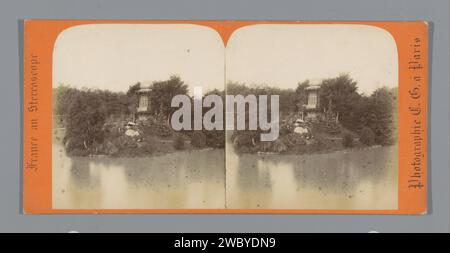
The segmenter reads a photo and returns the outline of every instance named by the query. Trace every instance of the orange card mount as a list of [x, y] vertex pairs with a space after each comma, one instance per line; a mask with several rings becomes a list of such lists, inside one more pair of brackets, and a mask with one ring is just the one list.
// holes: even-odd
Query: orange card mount
[[[25, 20], [24, 28], [23, 214], [110, 213], [192, 213], [379, 214], [427, 214], [428, 23], [424, 22], [406, 22], [212, 21], [61, 20]], [[259, 113], [272, 113], [267, 125], [257, 116], [252, 129], [252, 108]], [[239, 116], [244, 116], [243, 129], [228, 128], [230, 120], [239, 123]], [[265, 142], [260, 137], [263, 132], [275, 133], [275, 140]], [[243, 98], [245, 108], [239, 115], [239, 98]], [[237, 108], [228, 110], [230, 103], [237, 103]], [[269, 97], [270, 106], [260, 106]]]

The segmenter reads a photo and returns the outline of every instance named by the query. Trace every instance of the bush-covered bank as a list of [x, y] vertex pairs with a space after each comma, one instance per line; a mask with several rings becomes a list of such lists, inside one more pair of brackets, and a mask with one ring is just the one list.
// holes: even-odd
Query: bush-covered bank
[[265, 143], [259, 142], [259, 131], [234, 131], [232, 138], [233, 147], [239, 152], [309, 153], [324, 152], [350, 148], [356, 148], [377, 145], [392, 145], [396, 143], [397, 139], [397, 88], [390, 88], [382, 87], [375, 90], [370, 94], [359, 93], [357, 82], [348, 75], [344, 74], [337, 77], [325, 79], [318, 84], [320, 88], [318, 93], [319, 107], [316, 112], [319, 116], [307, 119], [303, 117], [307, 111], [307, 88], [312, 85], [308, 80], [298, 83], [297, 89], [282, 89], [274, 87], [259, 85], [249, 86], [245, 84], [229, 83], [227, 87], [227, 94], [241, 94], [245, 96], [249, 94], [262, 95], [279, 95], [280, 121], [280, 136], [278, 140], [271, 143]]
[[93, 89], [76, 89], [66, 85], [61, 85], [53, 90], [53, 102], [54, 128], [64, 128], [64, 136], [61, 141], [64, 145], [68, 155], [78, 156], [97, 155], [124, 156], [135, 156], [175, 152], [179, 150], [190, 150], [210, 148], [224, 148], [224, 131], [175, 131], [170, 127], [168, 119], [173, 111], [170, 107], [171, 98], [178, 94], [187, 94], [187, 87], [180, 78], [173, 76], [169, 80], [154, 82], [152, 88], [152, 105], [151, 116], [146, 120], [139, 120], [135, 118], [138, 99], [136, 92], [140, 84], [131, 85], [127, 93], [106, 91]]
[[[397, 135], [396, 127], [397, 121], [397, 89], [379, 88], [374, 91], [370, 95], [359, 93], [357, 83], [346, 74], [333, 78], [325, 79], [320, 83], [318, 116], [313, 118], [305, 118], [307, 98], [306, 90], [311, 84], [307, 80], [298, 84], [297, 89], [283, 89], [267, 86], [251, 86], [229, 82], [227, 86], [227, 95], [280, 95], [280, 137], [274, 142], [259, 142], [260, 131], [235, 131], [232, 136], [232, 142], [236, 150], [240, 152], [311, 153], [376, 145], [391, 145], [396, 143]], [[225, 131], [174, 131], [169, 124], [169, 119], [175, 108], [170, 107], [171, 100], [175, 95], [188, 93], [187, 85], [178, 77], [174, 76], [167, 80], [154, 82], [151, 88], [151, 117], [147, 120], [137, 120], [135, 116], [138, 103], [136, 91], [140, 88], [140, 83], [130, 86], [127, 92], [114, 92], [91, 89], [77, 89], [62, 85], [53, 90], [54, 126], [66, 128], [62, 141], [69, 155], [124, 155], [129, 156], [173, 152], [186, 149], [223, 148], [225, 144]], [[215, 94], [224, 98], [226, 92], [215, 90], [204, 95]]]

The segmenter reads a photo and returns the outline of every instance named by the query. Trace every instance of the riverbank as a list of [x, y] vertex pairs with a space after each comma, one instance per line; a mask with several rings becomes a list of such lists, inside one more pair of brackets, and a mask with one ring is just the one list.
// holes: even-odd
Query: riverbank
[[154, 121], [140, 121], [136, 123], [129, 121], [121, 121], [112, 119], [108, 121], [103, 127], [101, 136], [93, 142], [89, 143], [81, 136], [67, 136], [66, 127], [57, 124], [53, 130], [53, 142], [58, 143], [62, 145], [67, 155], [75, 157], [101, 157], [105, 156], [116, 157], [136, 157], [157, 156], [185, 151], [191, 152], [215, 149], [220, 150], [224, 148], [224, 131], [210, 131], [206, 132], [200, 131], [183, 131], [177, 132], [168, 127], [167, 124]]
[[397, 187], [398, 179], [397, 146], [386, 147], [376, 146], [361, 149], [343, 150], [325, 154], [301, 155], [272, 155], [236, 154], [232, 146], [227, 145], [226, 152], [219, 150], [185, 151], [160, 156], [140, 157], [69, 157], [62, 151], [63, 147], [56, 143], [53, 147], [53, 207], [58, 208], [68, 208], [72, 209], [85, 208], [189, 208], [288, 209], [397, 209]]
[[212, 209], [225, 208], [225, 152], [218, 150], [210, 150], [182, 151], [160, 155], [153, 154], [149, 156], [127, 157], [95, 156], [96, 157], [67, 156], [61, 144], [54, 143], [52, 159], [52, 177], [53, 207], [60, 209], [158, 209]]
[[360, 136], [356, 133], [346, 129], [342, 129], [339, 133], [331, 134], [323, 132], [315, 131], [314, 134], [306, 135], [302, 135], [295, 133], [282, 134], [275, 142], [261, 142], [257, 140], [257, 134], [248, 132], [231, 134], [227, 145], [232, 145], [238, 154], [273, 154], [288, 155], [317, 154], [330, 153], [338, 151], [348, 151], [381, 146], [381, 145], [374, 143], [366, 144], [361, 141]]
[[236, 153], [231, 145], [227, 149], [226, 171], [227, 185], [227, 207], [241, 209], [323, 209], [384, 210], [397, 208], [398, 174], [398, 168], [397, 145], [389, 146], [376, 146], [340, 150], [328, 153], [299, 154], [280, 154], [270, 155], [264, 154]]

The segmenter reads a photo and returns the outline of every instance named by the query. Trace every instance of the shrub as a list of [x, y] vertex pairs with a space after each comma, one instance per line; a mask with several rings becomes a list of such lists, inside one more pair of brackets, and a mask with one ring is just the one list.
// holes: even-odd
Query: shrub
[[370, 146], [374, 144], [375, 142], [375, 135], [373, 131], [368, 127], [363, 127], [365, 128], [362, 128], [359, 135], [360, 135], [360, 142], [368, 146]]
[[183, 150], [185, 147], [185, 142], [183, 136], [179, 135], [178, 134], [175, 138], [174, 142], [173, 143], [175, 149], [178, 150]]
[[248, 147], [252, 147], [254, 146], [256, 141], [254, 138], [256, 134], [256, 132], [254, 131], [236, 131], [238, 132], [234, 132], [232, 137], [234, 146], [237, 148]]
[[394, 136], [395, 133], [394, 132], [395, 130], [387, 126], [383, 126], [385, 127], [379, 127], [375, 129], [374, 128], [375, 139], [375, 143], [386, 146], [387, 145], [391, 145], [395, 143]]
[[271, 148], [273, 152], [281, 153], [287, 151], [287, 146], [280, 140], [278, 139], [276, 140], [272, 143]]
[[276, 140], [267, 142], [259, 142], [255, 148], [257, 150], [255, 151], [268, 152], [282, 153], [286, 151], [287, 151], [288, 148], [284, 142], [283, 144], [283, 141], [279, 139]]
[[65, 139], [71, 139], [67, 149], [69, 153], [74, 150], [83, 150], [82, 152], [75, 152], [82, 154], [86, 152], [84, 150], [90, 150], [88, 154], [95, 154], [97, 151], [97, 144], [104, 142], [106, 132], [105, 125], [106, 121], [111, 117], [128, 114], [128, 105], [124, 101], [126, 98], [124, 94], [114, 93], [108, 91], [94, 90], [88, 89], [78, 90], [70, 88], [61, 88], [56, 94], [55, 111], [65, 114], [64, 118], [66, 125]]
[[350, 133], [346, 133], [343, 138], [342, 143], [344, 146], [345, 147], [353, 147], [354, 145], [353, 141], [353, 137]]
[[112, 155], [116, 155], [119, 151], [119, 150], [114, 143], [108, 140], [107, 140], [98, 146], [98, 152], [102, 154]]
[[137, 143], [130, 137], [123, 135], [113, 140], [113, 144], [120, 150], [120, 149], [133, 148], [137, 148]]
[[221, 130], [214, 130], [212, 131], [207, 131], [203, 132], [206, 136], [206, 144], [208, 147], [219, 148], [224, 148], [225, 146], [225, 131]]
[[286, 146], [291, 147], [299, 145], [304, 145], [306, 144], [306, 140], [300, 135], [295, 133], [291, 133], [287, 135], [286, 135], [283, 141]]
[[151, 154], [152, 153], [155, 151], [155, 147], [154, 147], [153, 143], [149, 142], [143, 142], [139, 144], [140, 147], [139, 147], [143, 153]]
[[279, 131], [280, 136], [284, 136], [287, 135], [293, 131], [289, 130], [287, 126], [285, 125], [284, 125], [280, 127], [280, 133]]
[[71, 156], [88, 156], [90, 153], [91, 152], [87, 149], [74, 149], [67, 153]]
[[166, 123], [162, 122], [148, 120], [143, 124], [142, 128], [144, 132], [145, 135], [150, 135], [162, 137], [168, 137], [172, 135], [172, 130]]
[[341, 127], [340, 125], [333, 117], [329, 116], [321, 116], [323, 117], [318, 117], [316, 121], [313, 122], [313, 127], [320, 132], [329, 133], [327, 134], [335, 135], [340, 133], [341, 131]]
[[203, 132], [199, 131], [194, 131], [191, 138], [191, 144], [193, 147], [200, 148], [204, 148], [206, 145], [206, 136]]

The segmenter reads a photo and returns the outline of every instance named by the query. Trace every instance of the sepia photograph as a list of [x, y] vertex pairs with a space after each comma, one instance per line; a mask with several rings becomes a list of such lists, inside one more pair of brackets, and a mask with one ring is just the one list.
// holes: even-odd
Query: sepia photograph
[[[226, 56], [227, 94], [238, 94], [279, 95], [279, 134], [277, 139], [269, 142], [260, 140], [260, 127], [255, 130], [227, 131], [226, 160], [227, 207], [235, 209], [397, 209], [398, 198], [397, 121], [398, 54], [394, 38], [383, 29], [364, 25], [319, 25], [266, 24], [247, 26], [234, 32], [227, 45]], [[249, 103], [246, 113], [251, 114], [253, 104]]]
[[62, 32], [55, 43], [53, 58], [53, 84], [52, 201], [54, 209], [216, 209], [225, 207], [225, 136], [222, 130], [202, 131], [186, 130], [176, 131], [171, 127], [170, 119], [175, 110], [171, 105], [172, 98], [178, 94], [193, 98], [194, 86], [202, 88], [205, 94], [224, 94], [224, 53], [222, 40], [214, 30], [203, 26], [182, 24], [109, 24], [75, 26]]
[[294, 233], [375, 233], [448, 231], [448, 130], [448, 119], [444, 115], [448, 101], [448, 46], [448, 5], [416, 1], [368, 1], [362, 5], [358, 0], [334, 1], [240, 1], [237, 5], [227, 1], [124, 1], [74, 3], [68, 0], [61, 0], [56, 4], [20, 0], [0, 18], [6, 17], [4, 83], [5, 136], [2, 182], [5, 227], [0, 221], [0, 230], [73, 233], [108, 232], [153, 233], [149, 243], [170, 249], [212, 251], [219, 248], [240, 249], [280, 249], [300, 244]]
[[92, 24], [71, 27], [60, 33], [55, 43], [53, 55], [52, 128], [52, 205], [54, 209], [253, 209], [272, 210], [298, 209], [319, 210], [389, 210], [398, 208], [397, 98], [398, 82], [398, 54], [394, 38], [383, 29], [365, 25], [335, 24], [270, 24], [252, 25], [237, 29], [225, 44], [216, 31], [206, 26], [182, 24]]

